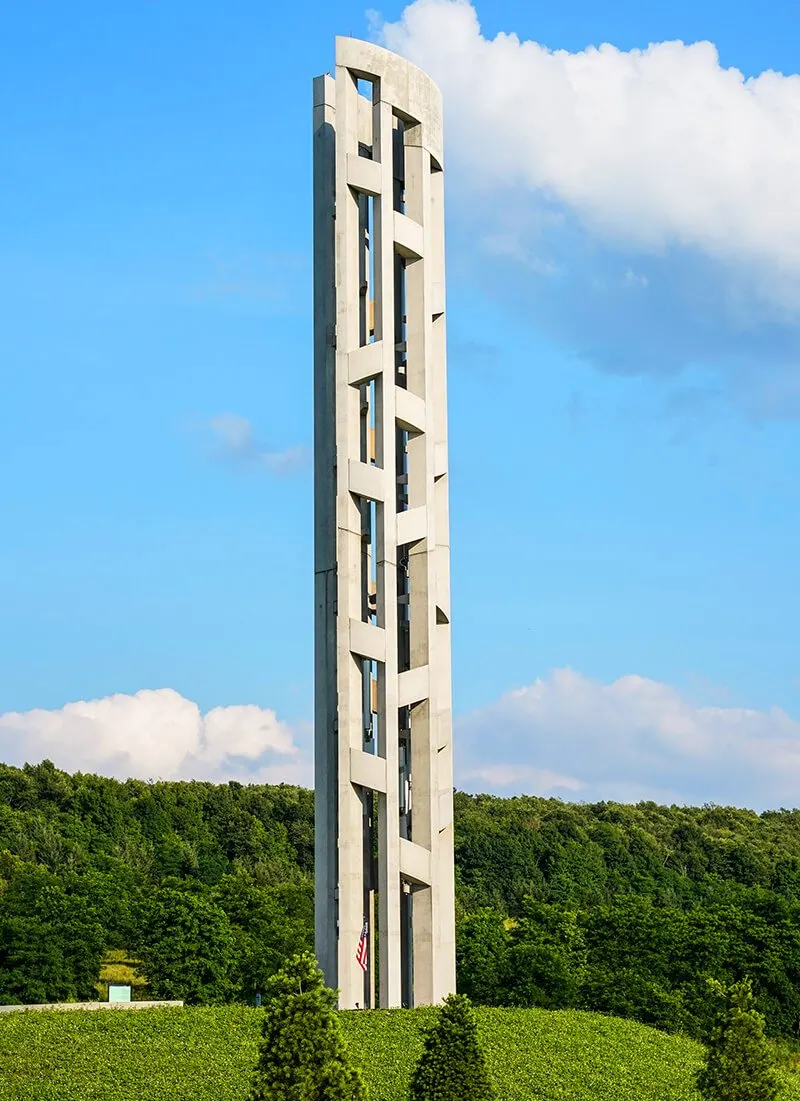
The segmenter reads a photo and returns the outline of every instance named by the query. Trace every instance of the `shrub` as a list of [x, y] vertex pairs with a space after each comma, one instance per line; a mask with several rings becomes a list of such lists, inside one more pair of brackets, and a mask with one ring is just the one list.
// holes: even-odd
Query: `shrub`
[[283, 969], [270, 978], [258, 1059], [249, 1101], [366, 1101], [367, 1093], [359, 1072], [349, 1063], [338, 1019], [335, 1013], [336, 994], [324, 985], [323, 976], [312, 953], [305, 952], [293, 957]]
[[774, 1101], [779, 1096], [780, 1088], [769, 1047], [764, 1035], [764, 1017], [756, 1010], [750, 979], [726, 987], [714, 980], [708, 981], [713, 993], [721, 1000], [719, 1019], [710, 1041], [705, 1062], [697, 1075], [697, 1086], [704, 1101]]
[[435, 1023], [426, 1033], [423, 1052], [411, 1078], [410, 1093], [411, 1101], [493, 1101], [495, 1094], [487, 1073], [483, 1054], [478, 1041], [476, 1023], [469, 1000], [465, 995], [449, 995], [438, 1014]]

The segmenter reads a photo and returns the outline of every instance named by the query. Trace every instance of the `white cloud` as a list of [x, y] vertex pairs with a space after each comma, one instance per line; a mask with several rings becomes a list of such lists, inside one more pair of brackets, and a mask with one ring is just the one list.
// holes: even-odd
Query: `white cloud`
[[628, 674], [609, 684], [598, 683], [569, 669], [560, 669], [460, 719], [456, 725], [457, 783], [474, 790], [486, 786], [509, 793], [525, 791], [568, 798], [730, 803], [762, 807], [797, 804], [800, 787], [800, 722], [777, 707], [762, 711], [737, 707], [697, 706], [667, 684]]
[[271, 451], [263, 447], [256, 438], [252, 424], [247, 418], [231, 413], [222, 413], [211, 417], [208, 426], [216, 444], [219, 457], [228, 460], [266, 469], [274, 473], [283, 474], [291, 473], [305, 465], [308, 459], [307, 448], [296, 446], [280, 451]]
[[67, 771], [92, 771], [121, 778], [239, 780], [257, 782], [311, 783], [311, 766], [289, 726], [278, 719], [273, 711], [252, 705], [217, 707], [202, 715], [198, 706], [172, 689], [142, 690], [133, 695], [118, 694], [95, 700], [68, 703], [60, 709], [11, 712], [0, 715], [0, 760], [18, 765], [48, 758]]
[[[562, 668], [455, 721], [456, 783], [466, 790], [555, 795], [565, 799], [704, 803], [717, 802], [760, 808], [797, 805], [800, 788], [800, 722], [779, 708], [764, 710], [698, 704], [669, 685], [631, 674], [606, 685]], [[59, 709], [0, 714], [0, 760], [17, 765], [49, 758], [60, 768], [124, 777], [312, 784], [309, 730], [289, 727], [270, 710], [252, 705], [217, 707], [203, 714], [197, 705], [169, 688], [70, 703]], [[705, 690], [725, 697], [725, 691], [706, 685]]]
[[476, 11], [467, 0], [415, 0], [398, 21], [379, 28], [383, 42], [429, 71], [441, 86], [445, 99], [449, 148], [459, 167], [467, 170], [473, 183], [487, 190], [523, 188], [564, 206], [600, 235], [651, 250], [682, 245], [755, 273], [765, 294], [792, 311], [800, 307], [800, 78], [768, 71], [748, 80], [736, 69], [722, 67], [712, 43], [666, 42], [624, 52], [608, 44], [571, 54], [503, 33], [490, 40], [482, 35]]

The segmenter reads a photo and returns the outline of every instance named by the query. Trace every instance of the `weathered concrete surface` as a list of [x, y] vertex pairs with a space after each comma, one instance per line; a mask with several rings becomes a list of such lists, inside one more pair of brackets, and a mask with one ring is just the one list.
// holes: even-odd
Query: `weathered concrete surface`
[[[379, 958], [379, 1005], [435, 1004], [455, 988], [449, 531], [441, 95], [427, 74], [385, 49], [359, 40], [337, 38], [335, 75], [314, 82], [315, 618], [316, 952], [329, 984], [339, 990], [343, 1009], [371, 1003], [373, 996], [355, 957], [365, 918], [370, 918], [370, 956]], [[372, 82], [371, 97], [359, 93], [358, 80]], [[369, 850], [377, 848], [377, 874]], [[378, 898], [377, 923], [371, 913]]]

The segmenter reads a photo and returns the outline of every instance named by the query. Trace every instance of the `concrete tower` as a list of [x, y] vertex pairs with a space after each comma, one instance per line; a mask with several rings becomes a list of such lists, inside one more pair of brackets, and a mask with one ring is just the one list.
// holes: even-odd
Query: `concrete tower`
[[[314, 82], [315, 580], [316, 952], [329, 984], [340, 989], [340, 1007], [434, 1004], [455, 989], [450, 607], [441, 96], [428, 75], [389, 51], [355, 39], [337, 38], [335, 77], [322, 76]], [[366, 928], [367, 956], [363, 971], [356, 953]]]

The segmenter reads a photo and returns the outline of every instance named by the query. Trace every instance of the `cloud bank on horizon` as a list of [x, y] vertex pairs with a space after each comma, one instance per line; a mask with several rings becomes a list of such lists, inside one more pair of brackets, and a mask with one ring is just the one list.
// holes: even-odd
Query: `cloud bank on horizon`
[[575, 800], [651, 801], [701, 804], [711, 802], [764, 808], [797, 805], [800, 782], [800, 722], [779, 708], [760, 710], [739, 707], [697, 706], [670, 685], [635, 675], [624, 676], [606, 685], [564, 668], [505, 695], [459, 720], [456, 733], [462, 782], [472, 790], [488, 788], [512, 795], [528, 791]]
[[[696, 706], [669, 685], [630, 674], [606, 685], [566, 668], [513, 691], [456, 721], [456, 783], [464, 790], [553, 795], [568, 800], [635, 802], [642, 799], [683, 803], [715, 802], [762, 808], [795, 805], [800, 787], [800, 722], [778, 708], [763, 711], [733, 707]], [[268, 709], [251, 706], [216, 707], [203, 715], [197, 705], [169, 688], [70, 703], [59, 709], [0, 714], [0, 760], [19, 765], [48, 758], [65, 770], [91, 771], [118, 777], [311, 784], [313, 780], [308, 730], [293, 729]]]
[[[751, 78], [721, 64], [713, 43], [664, 42], [625, 52], [607, 44], [570, 54], [504, 32], [489, 40], [482, 34], [477, 11], [468, 0], [414, 0], [394, 24], [374, 20], [380, 41], [430, 72], [444, 92], [447, 135], [451, 190], [469, 190], [480, 247], [508, 276], [498, 289], [504, 297], [522, 280], [519, 306], [540, 323], [559, 310], [548, 325], [585, 357], [610, 370], [675, 372], [700, 361], [724, 366], [742, 393], [755, 389], [742, 371], [770, 372], [767, 392], [758, 396], [765, 415], [800, 415], [800, 94], [800, 76], [768, 71]], [[498, 285], [496, 270], [486, 280]]]
[[198, 779], [220, 781], [311, 783], [311, 766], [297, 741], [295, 732], [272, 711], [252, 705], [217, 707], [202, 715], [198, 705], [171, 689], [165, 688], [68, 703], [60, 709], [11, 712], [0, 715], [0, 759], [9, 764], [35, 763], [47, 758], [66, 771], [96, 772], [124, 779], [128, 777], [165, 780]]

